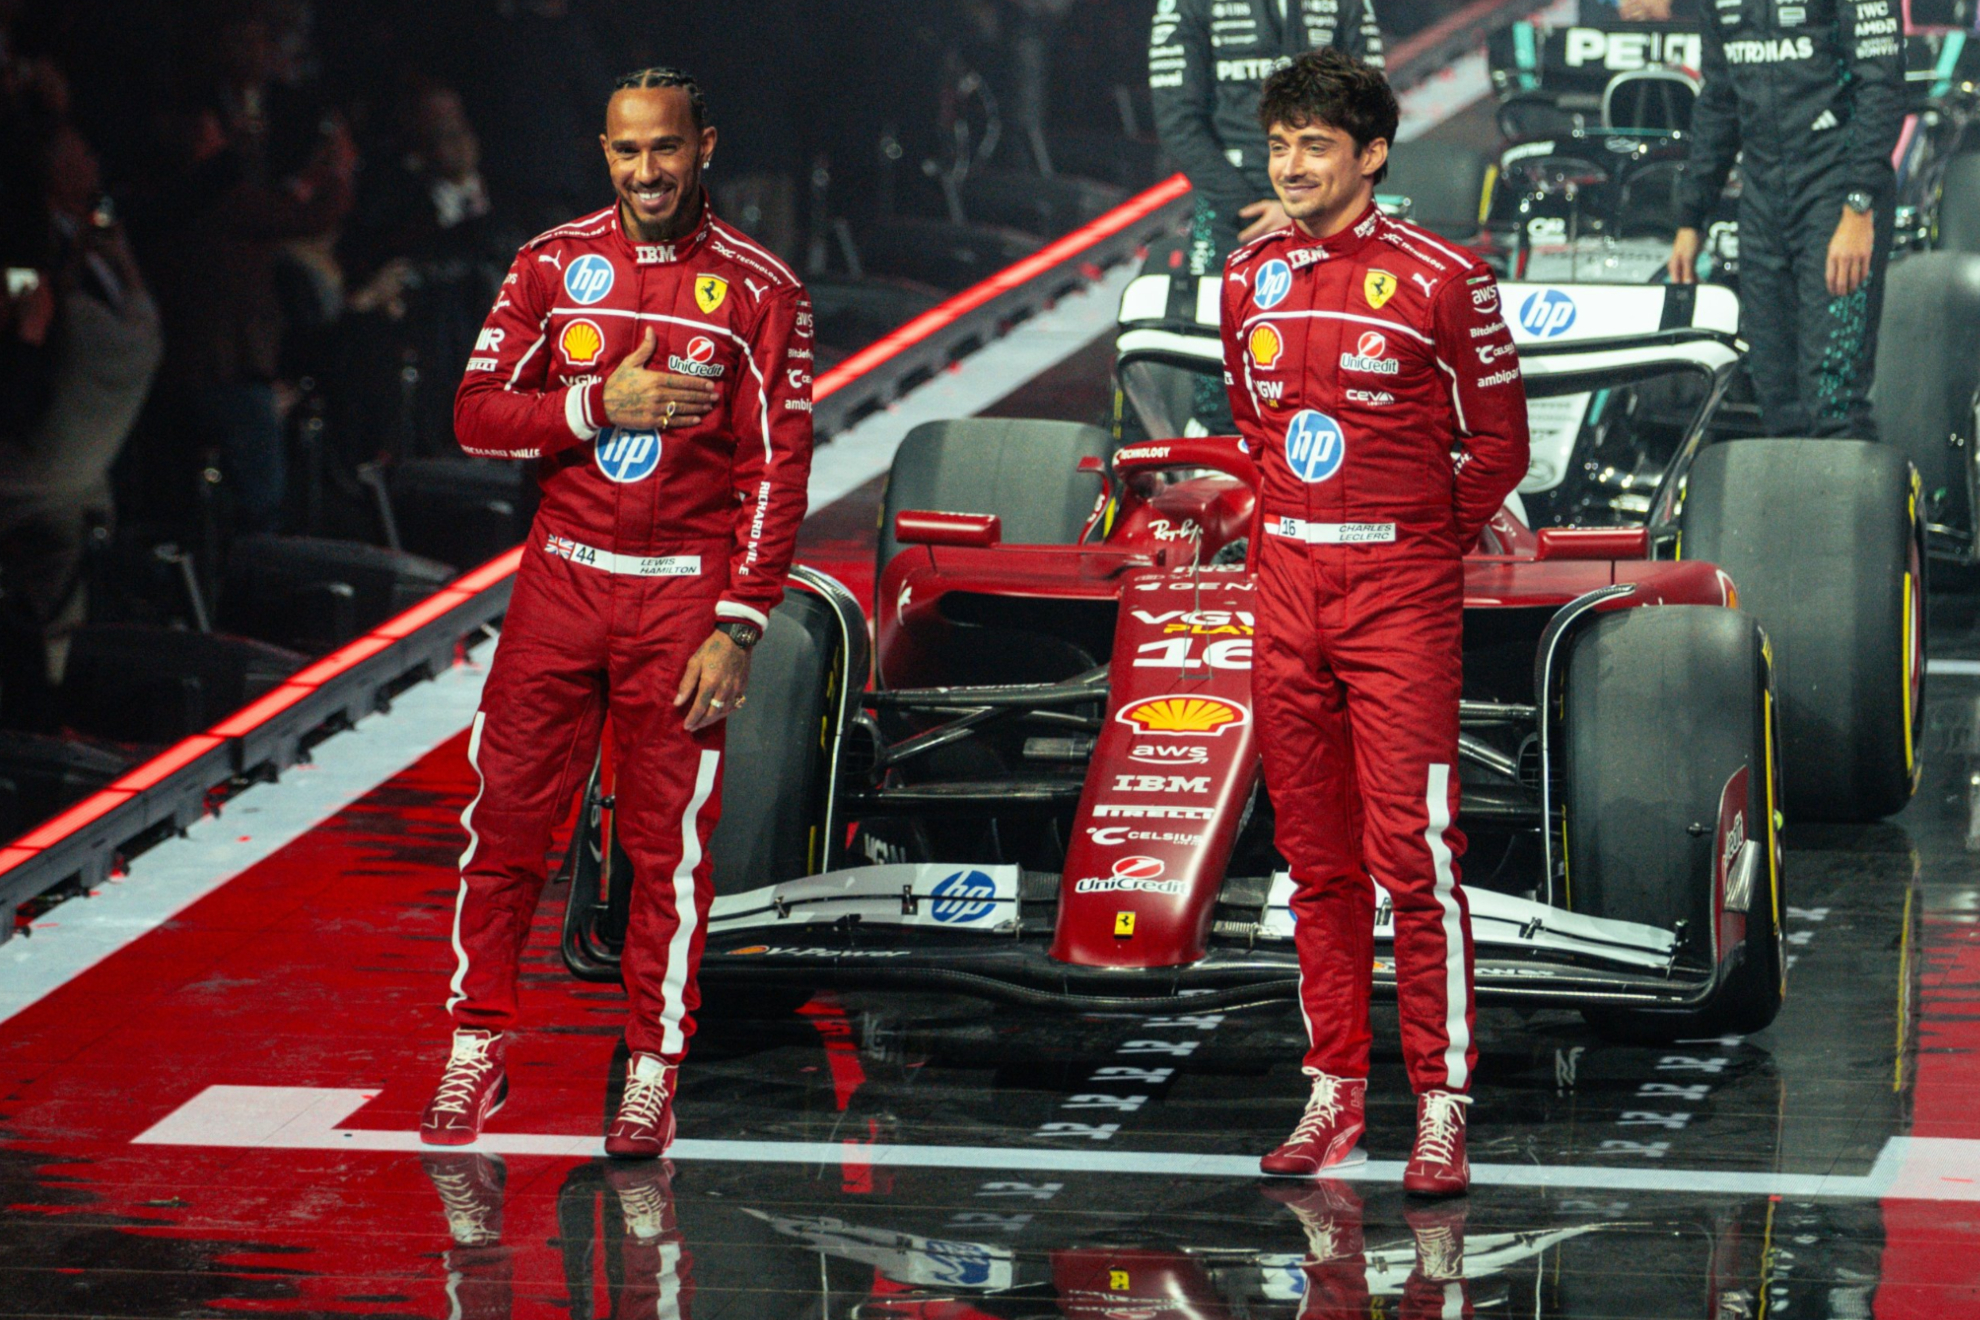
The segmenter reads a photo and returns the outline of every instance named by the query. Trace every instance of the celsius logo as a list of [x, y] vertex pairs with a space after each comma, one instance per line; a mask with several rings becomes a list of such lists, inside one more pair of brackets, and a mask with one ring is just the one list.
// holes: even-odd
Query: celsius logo
[[588, 306], [599, 302], [609, 294], [615, 282], [615, 273], [609, 260], [601, 255], [591, 252], [580, 257], [570, 265], [565, 274], [564, 284], [568, 295], [580, 305]]
[[1309, 409], [1296, 414], [1288, 425], [1284, 440], [1286, 460], [1294, 476], [1310, 484], [1325, 482], [1337, 474], [1343, 464], [1345, 445], [1342, 429], [1335, 420], [1320, 412]]
[[620, 430], [615, 428], [604, 431], [597, 440], [595, 453], [597, 466], [608, 480], [622, 484], [641, 481], [652, 475], [659, 463], [662, 447], [658, 432], [651, 430]]
[[974, 870], [950, 875], [935, 886], [932, 892], [935, 900], [931, 911], [935, 921], [947, 924], [975, 922], [994, 911], [995, 884], [984, 872]]
[[1557, 289], [1545, 289], [1532, 294], [1522, 303], [1518, 316], [1519, 325], [1526, 332], [1536, 338], [1553, 338], [1565, 333], [1575, 322], [1578, 313], [1573, 299]]
[[1274, 259], [1262, 265], [1254, 278], [1254, 288], [1253, 301], [1260, 310], [1269, 310], [1285, 300], [1290, 291], [1292, 280], [1291, 269], [1284, 260]]

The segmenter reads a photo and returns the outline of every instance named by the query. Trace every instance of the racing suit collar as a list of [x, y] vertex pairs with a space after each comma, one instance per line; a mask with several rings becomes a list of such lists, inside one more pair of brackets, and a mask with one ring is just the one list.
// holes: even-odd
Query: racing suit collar
[[700, 195], [700, 216], [694, 229], [671, 241], [657, 244], [647, 243], [625, 231], [621, 207], [616, 202], [612, 209], [612, 227], [636, 265], [672, 264], [693, 258], [708, 239], [715, 219], [710, 196], [704, 186]]
[[1374, 237], [1381, 223], [1379, 209], [1372, 197], [1367, 206], [1348, 227], [1324, 239], [1311, 238], [1297, 224], [1291, 225], [1289, 251], [1312, 250], [1317, 254], [1310, 260], [1338, 259], [1352, 256]]

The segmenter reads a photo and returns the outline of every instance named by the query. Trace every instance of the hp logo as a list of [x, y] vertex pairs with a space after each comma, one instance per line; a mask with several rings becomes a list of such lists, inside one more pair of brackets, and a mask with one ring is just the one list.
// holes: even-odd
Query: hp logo
[[650, 477], [657, 468], [663, 448], [659, 434], [652, 430], [628, 430], [608, 429], [597, 439], [595, 455], [598, 468], [607, 479], [616, 483], [634, 483]]
[[1557, 289], [1547, 289], [1529, 295], [1520, 308], [1518, 322], [1522, 330], [1533, 337], [1543, 339], [1557, 337], [1571, 328], [1577, 318], [1577, 309], [1571, 297]]
[[933, 891], [932, 915], [937, 922], [948, 924], [974, 922], [990, 914], [994, 909], [995, 886], [992, 880], [980, 870], [952, 874], [936, 885]]
[[1343, 430], [1335, 419], [1311, 409], [1297, 413], [1289, 423], [1285, 437], [1285, 452], [1288, 465], [1294, 475], [1303, 481], [1315, 484], [1327, 481], [1338, 473], [1344, 460], [1345, 447]]
[[1283, 301], [1290, 292], [1292, 277], [1291, 269], [1284, 260], [1274, 259], [1262, 264], [1254, 278], [1254, 304], [1261, 310], [1269, 310]]
[[564, 281], [567, 294], [578, 304], [587, 306], [597, 303], [609, 294], [615, 282], [615, 274], [611, 262], [602, 255], [591, 253], [578, 257], [567, 269]]

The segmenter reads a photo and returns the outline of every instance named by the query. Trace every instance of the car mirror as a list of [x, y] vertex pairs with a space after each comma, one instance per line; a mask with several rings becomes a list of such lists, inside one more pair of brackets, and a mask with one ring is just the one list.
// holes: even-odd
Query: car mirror
[[903, 510], [895, 515], [895, 539], [902, 544], [913, 544], [989, 548], [1001, 542], [1001, 518], [997, 515], [949, 512]]

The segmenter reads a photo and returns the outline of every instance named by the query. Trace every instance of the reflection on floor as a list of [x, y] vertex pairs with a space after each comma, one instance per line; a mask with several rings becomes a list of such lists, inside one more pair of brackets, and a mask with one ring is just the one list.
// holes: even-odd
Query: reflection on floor
[[[1390, 1010], [1378, 1010], [1367, 1177], [1271, 1184], [1233, 1173], [1282, 1134], [1301, 1103], [1296, 1012], [1053, 1016], [927, 994], [817, 996], [797, 1014], [768, 1018], [710, 1003], [684, 1079], [680, 1160], [613, 1166], [592, 1157], [622, 1064], [620, 993], [569, 980], [555, 949], [562, 894], [549, 893], [525, 959], [527, 1029], [509, 1055], [515, 1090], [486, 1150], [419, 1152], [407, 1140], [439, 1063], [460, 809], [471, 788], [461, 738], [453, 739], [161, 925], [0, 1024], [0, 1315], [205, 1316], [246, 1311], [325, 1316], [680, 1317], [768, 1320], [1000, 1320], [1511, 1315], [1553, 1317], [1965, 1316], [1980, 1313], [1980, 989], [1980, 673], [1933, 676], [1925, 785], [1906, 814], [1876, 826], [1792, 831], [1789, 1007], [1768, 1032], [1646, 1049], [1601, 1041], [1568, 1012], [1484, 1012], [1473, 1159], [1531, 1177], [1482, 1187], [1457, 1206], [1412, 1206], [1380, 1168], [1405, 1152], [1412, 1118]], [[1933, 638], [1942, 659], [1980, 656], [1970, 620], [1949, 612]], [[1111, 1172], [1091, 1171], [1099, 1152], [1135, 1155]], [[952, 1168], [929, 1165], [953, 1147], [978, 1148]], [[89, 921], [81, 900], [50, 920]]]

